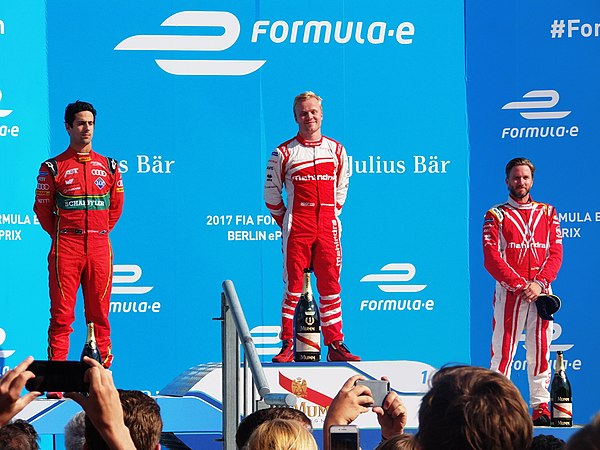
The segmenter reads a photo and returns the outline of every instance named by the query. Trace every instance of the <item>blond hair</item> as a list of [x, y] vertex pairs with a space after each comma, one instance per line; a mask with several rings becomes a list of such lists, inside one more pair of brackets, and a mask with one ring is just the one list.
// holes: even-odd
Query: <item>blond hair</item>
[[273, 419], [262, 424], [253, 432], [249, 439], [247, 446], [247, 450], [319, 450], [314, 438], [307, 428], [295, 420]]
[[300, 103], [307, 100], [315, 98], [319, 103], [319, 104], [322, 108], [322, 98], [315, 93], [311, 91], [306, 91], [297, 95], [294, 99], [293, 105], [293, 109], [294, 117], [296, 116], [296, 106]]

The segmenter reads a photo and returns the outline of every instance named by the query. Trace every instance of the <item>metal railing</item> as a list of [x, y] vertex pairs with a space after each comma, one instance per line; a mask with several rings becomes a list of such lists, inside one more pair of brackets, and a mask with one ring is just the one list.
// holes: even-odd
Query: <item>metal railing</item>
[[[267, 406], [296, 406], [297, 399], [295, 395], [288, 393], [271, 393], [242, 309], [239, 299], [232, 281], [226, 280], [222, 283], [223, 291], [221, 295], [222, 359], [223, 363], [222, 374], [223, 416], [223, 441], [225, 450], [236, 450], [235, 436], [240, 418], [240, 393], [243, 392], [244, 416], [255, 410], [258, 403], [255, 397], [255, 392]], [[240, 342], [244, 352], [244, 363], [243, 367], [244, 381], [240, 390]]]

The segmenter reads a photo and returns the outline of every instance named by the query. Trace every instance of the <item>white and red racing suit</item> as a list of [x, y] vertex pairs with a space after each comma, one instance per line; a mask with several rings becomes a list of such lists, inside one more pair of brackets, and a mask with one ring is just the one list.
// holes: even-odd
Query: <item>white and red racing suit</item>
[[[343, 340], [341, 302], [340, 295], [341, 289], [339, 281], [342, 261], [341, 240], [341, 223], [338, 217], [346, 198], [348, 186], [347, 154], [342, 144], [324, 136], [318, 141], [305, 141], [299, 135], [277, 147], [268, 161], [264, 194], [265, 202], [273, 217], [282, 228], [284, 295], [282, 305], [282, 323], [281, 340], [293, 339], [293, 315], [302, 290], [304, 269], [312, 266], [317, 280], [317, 287], [320, 297], [319, 305], [324, 344], [329, 345], [332, 341]], [[282, 193], [284, 186], [287, 194], [287, 208], [284, 203]]]
[[75, 315], [76, 295], [81, 284], [83, 292], [86, 322], [94, 322], [98, 347], [105, 367], [109, 367], [112, 361], [110, 326], [108, 319], [112, 281], [113, 256], [109, 235], [121, 215], [123, 203], [123, 183], [116, 161], [94, 152], [78, 153], [69, 147], [65, 152], [42, 163], [37, 179], [34, 209], [42, 228], [53, 238], [48, 258], [50, 301], [51, 299], [48, 357], [53, 360], [66, 360], [69, 352], [69, 340]]
[[551, 293], [551, 282], [555, 280], [562, 262], [562, 238], [559, 220], [555, 208], [547, 204], [530, 201], [526, 203], [519, 203], [510, 196], [507, 202], [496, 206], [487, 211], [484, 221], [483, 238], [484, 266], [496, 281], [494, 304], [491, 368], [510, 377], [512, 363], [522, 331], [526, 330], [526, 354], [531, 407], [535, 407], [541, 403], [548, 403], [550, 398], [548, 388], [550, 380], [549, 351], [552, 335], [552, 323], [539, 317], [535, 303], [521, 300], [520, 295], [529, 281], [537, 282], [542, 288], [542, 293]]

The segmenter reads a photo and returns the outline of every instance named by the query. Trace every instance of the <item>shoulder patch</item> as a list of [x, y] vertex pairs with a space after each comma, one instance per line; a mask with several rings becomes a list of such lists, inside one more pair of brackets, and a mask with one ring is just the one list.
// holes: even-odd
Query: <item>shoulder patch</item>
[[117, 170], [118, 164], [115, 159], [114, 159], [110, 157], [106, 157], [108, 165], [109, 170], [113, 175]]
[[53, 176], [56, 176], [58, 171], [58, 168], [56, 160], [53, 158], [46, 160], [44, 163], [48, 168], [50, 172]]
[[490, 208], [489, 212], [493, 214], [500, 223], [503, 221], [504, 216], [504, 212], [498, 207], [493, 207], [491, 208]]

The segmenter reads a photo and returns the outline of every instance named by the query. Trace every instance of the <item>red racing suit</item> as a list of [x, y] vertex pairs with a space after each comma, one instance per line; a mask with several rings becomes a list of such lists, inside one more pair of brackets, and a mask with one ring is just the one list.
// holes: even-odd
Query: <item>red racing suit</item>
[[53, 360], [66, 360], [69, 352], [69, 336], [72, 330], [77, 292], [80, 284], [83, 292], [86, 322], [94, 322], [98, 347], [105, 367], [109, 367], [112, 361], [110, 326], [108, 319], [112, 278], [113, 257], [109, 235], [121, 215], [124, 195], [122, 178], [116, 161], [94, 152], [78, 153], [69, 147], [65, 152], [42, 163], [38, 176], [34, 210], [43, 229], [50, 234], [52, 241], [48, 259], [50, 301], [51, 299], [48, 357]]
[[[348, 186], [347, 154], [342, 144], [324, 136], [318, 141], [305, 141], [299, 135], [277, 147], [268, 161], [264, 194], [265, 202], [273, 217], [282, 228], [284, 294], [282, 305], [282, 328], [280, 339], [285, 340], [293, 339], [293, 315], [302, 290], [304, 268], [313, 267], [320, 299], [319, 303], [321, 322], [325, 346], [336, 340], [343, 340], [342, 326], [340, 274], [342, 258], [341, 241], [341, 223], [338, 217], [346, 198]], [[287, 208], [284, 203], [282, 193], [284, 186], [287, 194]]]
[[521, 300], [519, 296], [529, 281], [537, 282], [542, 288], [542, 293], [551, 293], [551, 282], [555, 280], [562, 262], [562, 238], [559, 220], [555, 208], [548, 204], [533, 202], [519, 203], [509, 196], [508, 202], [493, 207], [485, 215], [483, 230], [484, 266], [496, 281], [494, 304], [491, 368], [510, 377], [512, 363], [522, 331], [526, 329], [526, 354], [531, 407], [535, 407], [541, 403], [548, 403], [550, 396], [548, 390], [550, 379], [549, 355], [552, 336], [552, 323], [539, 317], [535, 303]]

